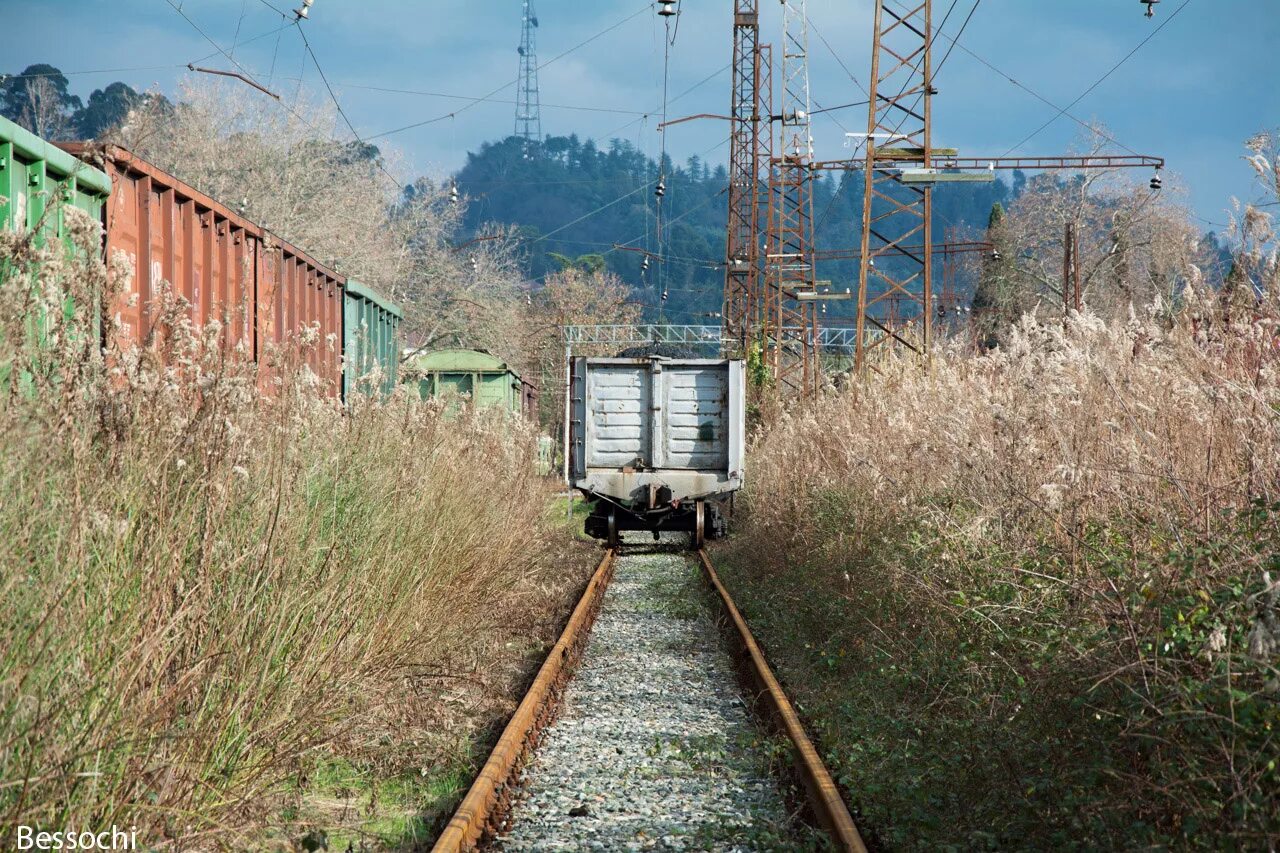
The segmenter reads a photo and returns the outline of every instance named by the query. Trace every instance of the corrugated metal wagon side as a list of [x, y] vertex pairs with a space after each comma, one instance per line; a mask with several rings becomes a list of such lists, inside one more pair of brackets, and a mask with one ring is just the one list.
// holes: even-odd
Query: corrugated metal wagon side
[[159, 323], [161, 284], [167, 281], [174, 295], [187, 300], [190, 320], [198, 330], [214, 318], [223, 323], [222, 342], [228, 352], [238, 351], [259, 362], [264, 386], [268, 388], [274, 361], [297, 362], [299, 337], [306, 327], [318, 326], [319, 340], [301, 356], [320, 380], [325, 394], [341, 394], [342, 306], [343, 277], [303, 251], [129, 150], [113, 145], [65, 143], [59, 147], [84, 161], [101, 165], [110, 176], [113, 192], [104, 214], [107, 259], [122, 251], [134, 268], [134, 275], [109, 312], [119, 320], [118, 345], [163, 346], [168, 331]]
[[376, 291], [348, 278], [345, 286], [343, 306], [343, 397], [348, 400], [354, 391], [371, 394], [376, 390], [360, 379], [373, 373], [375, 366], [381, 377], [376, 392], [380, 396], [387, 396], [392, 392], [397, 381], [399, 360], [398, 329], [403, 316], [401, 309]]
[[256, 358], [254, 335], [254, 292], [259, 243], [256, 226], [210, 197], [127, 150], [113, 145], [62, 143], [61, 147], [83, 160], [100, 164], [110, 176], [113, 192], [104, 212], [107, 261], [122, 253], [135, 271], [107, 312], [118, 322], [115, 343], [121, 348], [161, 345], [170, 331], [161, 327], [161, 287], [167, 281], [173, 295], [187, 300], [190, 321], [198, 330], [214, 318], [223, 323], [222, 342], [228, 353], [239, 347], [246, 358]]
[[[326, 395], [337, 396], [342, 393], [343, 293], [346, 279], [335, 271], [320, 264], [303, 250], [265, 230], [260, 230], [257, 278], [258, 355], [261, 375], [266, 384], [277, 372], [276, 363], [292, 364], [302, 360], [318, 378]], [[312, 345], [301, 346], [305, 331], [314, 328], [319, 335]]]

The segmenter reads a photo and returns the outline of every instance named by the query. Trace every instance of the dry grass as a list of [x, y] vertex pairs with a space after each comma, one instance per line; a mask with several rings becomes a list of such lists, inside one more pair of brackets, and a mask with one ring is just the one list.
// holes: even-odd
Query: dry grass
[[[174, 316], [171, 358], [115, 354], [104, 371], [88, 307], [109, 284], [104, 268], [85, 251], [70, 261], [59, 247], [6, 232], [0, 234], [4, 271], [0, 325], [0, 592], [7, 616], [0, 624], [0, 838], [9, 841], [18, 823], [50, 828], [136, 824], [148, 845], [240, 848], [272, 826], [289, 836], [288, 816], [316, 762], [336, 754], [365, 760], [378, 748], [389, 773], [404, 771], [389, 754], [443, 720], [445, 737], [404, 750], [404, 761], [429, 761], [467, 751], [466, 728], [502, 704], [513, 674], [482, 678], [500, 696], [447, 713], [425, 704], [475, 677], [477, 655], [534, 621], [554, 622], [552, 607], [575, 577], [549, 559], [545, 522], [546, 491], [533, 472], [533, 432], [494, 413], [445, 417], [440, 408], [401, 396], [382, 404], [358, 400], [347, 410], [315, 393], [315, 377], [283, 358], [273, 394], [259, 394], [255, 369], [221, 351], [216, 323], [197, 333]], [[97, 246], [97, 225], [68, 210], [74, 243]]]
[[754, 443], [746, 530], [733, 547], [740, 589], [820, 730], [869, 825], [887, 846], [953, 844], [1034, 847], [1132, 847], [1166, 843], [1257, 846], [1276, 843], [1280, 770], [1280, 354], [1275, 293], [1246, 312], [1224, 310], [1190, 295], [1172, 324], [1165, 309], [1112, 322], [1078, 315], [1066, 326], [1025, 318], [1003, 350], [981, 357], [943, 349], [927, 372], [907, 362], [887, 363], [873, 379], [773, 423]]

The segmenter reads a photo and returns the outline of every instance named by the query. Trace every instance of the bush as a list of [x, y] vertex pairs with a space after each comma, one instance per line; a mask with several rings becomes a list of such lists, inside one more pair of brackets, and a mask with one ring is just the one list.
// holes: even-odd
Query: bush
[[1280, 839], [1276, 733], [1280, 726], [1280, 366], [1274, 313], [1266, 306], [1230, 321], [1191, 295], [1175, 325], [1137, 315], [1117, 324], [1077, 315], [1066, 328], [1024, 319], [1004, 350], [980, 357], [942, 350], [929, 371], [893, 362], [865, 383], [781, 419], [756, 438], [745, 531], [729, 549], [734, 587], [808, 714], [869, 830], [887, 847], [1125, 848], [1167, 845], [1264, 847]]
[[[219, 323], [193, 330], [181, 305], [165, 311], [170, 346], [163, 360], [155, 352], [99, 353], [91, 307], [114, 280], [93, 256], [100, 235], [95, 224], [67, 209], [79, 254], [0, 231], [4, 269], [0, 364], [19, 367], [24, 382], [8, 384], [0, 404], [0, 593], [7, 617], [0, 622], [0, 838], [9, 841], [19, 823], [48, 829], [137, 824], [140, 839], [241, 847], [261, 826], [277, 825], [318, 756], [418, 737], [434, 710], [424, 706], [425, 680], [450, 677], [519, 610], [537, 610], [575, 581], [546, 559], [545, 489], [533, 472], [533, 431], [492, 412], [446, 417], [439, 407], [400, 395], [383, 404], [356, 399], [348, 410], [316, 393], [317, 382], [304, 366], [277, 363], [266, 395], [255, 367], [221, 347]], [[452, 738], [465, 746], [472, 717], [457, 713]], [[36, 316], [43, 334], [28, 334]]]

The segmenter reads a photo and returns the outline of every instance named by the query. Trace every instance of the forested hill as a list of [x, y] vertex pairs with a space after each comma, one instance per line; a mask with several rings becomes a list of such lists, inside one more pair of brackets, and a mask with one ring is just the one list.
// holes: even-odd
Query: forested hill
[[[465, 226], [474, 231], [493, 221], [513, 226], [522, 232], [531, 277], [539, 278], [571, 259], [604, 264], [637, 289], [637, 299], [650, 307], [649, 316], [663, 315], [676, 322], [698, 322], [720, 308], [728, 181], [725, 167], [693, 157], [680, 166], [667, 161], [662, 168], [628, 141], [614, 139], [605, 147], [571, 134], [530, 146], [517, 137], [483, 145], [455, 176], [460, 192], [469, 198]], [[863, 175], [853, 171], [836, 178], [827, 172], [815, 183], [814, 207], [818, 249], [847, 249], [857, 244], [861, 216]], [[935, 242], [942, 242], [949, 227], [970, 238], [982, 232], [994, 203], [1006, 203], [1022, 188], [1023, 176], [1015, 172], [1012, 186], [1003, 182], [942, 186], [934, 192]], [[661, 171], [667, 189], [662, 199], [664, 227], [662, 280], [670, 296], [665, 305], [661, 304], [658, 262], [643, 271], [641, 253], [612, 249], [615, 244], [657, 252], [657, 201], [653, 191]], [[854, 261], [820, 263], [817, 275], [839, 289], [853, 285], [858, 272]]]

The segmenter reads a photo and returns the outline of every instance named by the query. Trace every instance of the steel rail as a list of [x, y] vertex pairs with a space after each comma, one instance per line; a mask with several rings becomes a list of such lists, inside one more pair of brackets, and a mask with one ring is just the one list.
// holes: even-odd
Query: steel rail
[[813, 813], [840, 850], [866, 853], [866, 847], [831, 776], [806, 733], [802, 723], [765, 658], [746, 623], [712, 565], [705, 549], [700, 549], [698, 553], [707, 579], [717, 593], [742, 645], [744, 654], [753, 678], [761, 692], [759, 698], [791, 742], [796, 756], [796, 768], [802, 778]]
[[612, 575], [617, 549], [609, 549], [597, 567], [557, 642], [543, 663], [533, 683], [503, 731], [489, 758], [432, 849], [434, 853], [451, 853], [474, 850], [483, 837], [492, 834], [510, 804], [510, 791], [514, 788], [515, 776], [536, 744], [539, 733], [551, 720], [559, 697], [574, 665], [580, 656]]

